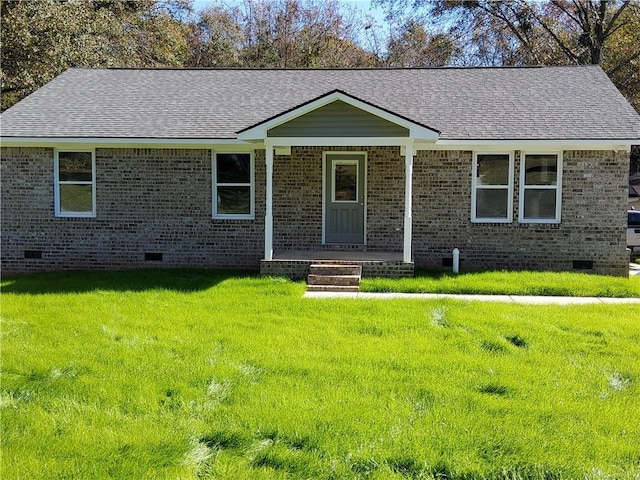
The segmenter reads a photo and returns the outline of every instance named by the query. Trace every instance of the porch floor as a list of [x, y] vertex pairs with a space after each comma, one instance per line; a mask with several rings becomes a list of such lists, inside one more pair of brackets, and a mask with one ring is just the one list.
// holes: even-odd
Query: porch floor
[[273, 260], [295, 260], [300, 261], [331, 260], [342, 261], [365, 262], [403, 262], [403, 257], [402, 253], [390, 252], [375, 252], [353, 251], [318, 251], [290, 250], [289, 251], [277, 252], [273, 254]]

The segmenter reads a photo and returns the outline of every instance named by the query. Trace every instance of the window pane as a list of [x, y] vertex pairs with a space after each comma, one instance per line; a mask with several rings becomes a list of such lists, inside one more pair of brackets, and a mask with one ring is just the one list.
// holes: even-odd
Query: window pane
[[479, 154], [477, 157], [477, 185], [508, 185], [509, 181], [509, 155], [495, 155]]
[[557, 155], [526, 155], [525, 162], [525, 185], [557, 185], [557, 164], [558, 162]]
[[217, 183], [250, 183], [251, 163], [249, 154], [216, 154], [217, 163]]
[[478, 189], [476, 192], [476, 218], [497, 218], [504, 219], [508, 218], [508, 189]]
[[92, 188], [93, 189], [92, 185], [84, 185], [62, 184], [60, 186], [60, 208], [61, 212], [93, 212]]
[[251, 214], [251, 208], [250, 187], [246, 186], [218, 186], [217, 191], [217, 213], [221, 215], [247, 215]]
[[58, 157], [59, 161], [58, 165], [60, 181], [92, 181], [92, 156], [91, 152], [59, 152]]
[[335, 167], [335, 177], [334, 181], [335, 189], [335, 194], [334, 201], [357, 201], [357, 164], [337, 164]]
[[527, 219], [555, 219], [556, 215], [556, 189], [526, 189], [524, 195], [524, 217]]

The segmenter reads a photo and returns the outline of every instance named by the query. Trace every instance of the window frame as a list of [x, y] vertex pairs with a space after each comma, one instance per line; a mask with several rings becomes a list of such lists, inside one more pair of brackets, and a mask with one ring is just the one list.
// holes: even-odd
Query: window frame
[[[212, 218], [220, 220], [224, 219], [233, 220], [255, 220], [255, 173], [254, 152], [238, 151], [212, 151]], [[217, 178], [217, 156], [220, 155], [249, 155], [250, 161], [250, 174], [249, 183], [218, 183]], [[250, 213], [246, 214], [230, 214], [218, 213], [218, 186], [225, 186], [229, 187], [236, 186], [240, 186], [249, 187], [250, 191]]]
[[[513, 222], [514, 173], [514, 152], [474, 151], [473, 154], [472, 179], [471, 212], [471, 221], [474, 223], [509, 223]], [[507, 185], [478, 185], [477, 181], [478, 155], [507, 155], [509, 159], [508, 174], [508, 181]], [[477, 217], [477, 194], [478, 190], [507, 190], [507, 217]]]
[[[56, 148], [54, 151], [54, 211], [56, 217], [69, 218], [96, 218], [96, 168], [95, 149]], [[60, 181], [59, 176], [59, 169], [60, 153], [79, 153], [77, 152], [91, 153], [91, 165], [92, 177], [91, 181]], [[61, 185], [91, 185], [92, 189], [92, 210], [84, 212], [62, 211], [61, 198]]]
[[[563, 151], [530, 151], [526, 152], [522, 151], [520, 155], [520, 174], [519, 197], [519, 223], [528, 224], [561, 224], [562, 198], [563, 164]], [[526, 163], [526, 155], [555, 155], [557, 159], [556, 185], [525, 185]], [[555, 213], [554, 218], [525, 218], [525, 194], [527, 190], [551, 190], [555, 189]]]

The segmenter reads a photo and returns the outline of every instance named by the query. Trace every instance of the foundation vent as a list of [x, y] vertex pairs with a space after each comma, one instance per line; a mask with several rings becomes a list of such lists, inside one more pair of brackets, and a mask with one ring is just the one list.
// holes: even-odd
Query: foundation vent
[[583, 260], [574, 260], [573, 263], [573, 269], [576, 270], [592, 270], [593, 268], [593, 261]]

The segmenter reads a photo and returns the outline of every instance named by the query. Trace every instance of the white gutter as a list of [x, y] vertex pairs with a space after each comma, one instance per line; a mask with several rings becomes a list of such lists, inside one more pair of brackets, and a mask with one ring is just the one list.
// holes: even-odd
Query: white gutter
[[526, 139], [514, 140], [467, 140], [463, 139], [455, 140], [441, 140], [436, 141], [435, 145], [416, 143], [416, 148], [420, 150], [457, 150], [461, 149], [470, 150], [495, 149], [497, 147], [501, 147], [512, 150], [561, 148], [567, 150], [600, 150], [629, 151], [631, 145], [640, 144], [640, 139], [553, 139], [549, 140], [539, 139], [530, 140]]
[[[640, 139], [583, 140], [577, 139], [551, 140], [468, 140], [464, 139], [454, 140], [438, 140], [434, 142], [408, 137], [387, 138], [383, 137], [289, 137], [270, 139], [275, 146], [402, 146], [413, 143], [415, 150], [494, 150], [499, 147], [508, 150], [532, 150], [545, 149], [630, 151], [631, 145], [640, 145]], [[264, 140], [253, 141], [234, 139], [205, 138], [195, 139], [147, 138], [111, 138], [89, 137], [0, 137], [0, 145], [6, 147], [54, 147], [59, 148], [83, 146], [98, 148], [175, 148], [206, 149], [222, 147], [241, 149], [265, 149]]]
[[209, 148], [213, 145], [248, 146], [255, 148], [255, 144], [250, 142], [234, 139], [192, 139], [150, 138], [111, 138], [89, 137], [0, 137], [0, 142], [2, 146], [11, 147], [27, 147], [31, 146], [40, 147], [55, 147], [76, 146], [80, 145], [98, 148], [150, 148], [154, 147], [169, 148]]

